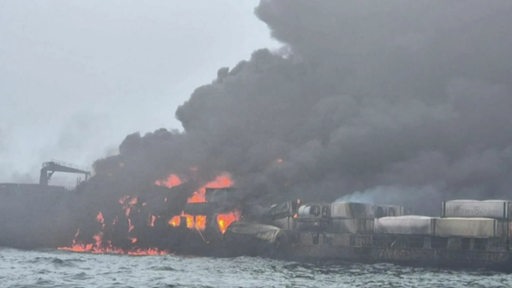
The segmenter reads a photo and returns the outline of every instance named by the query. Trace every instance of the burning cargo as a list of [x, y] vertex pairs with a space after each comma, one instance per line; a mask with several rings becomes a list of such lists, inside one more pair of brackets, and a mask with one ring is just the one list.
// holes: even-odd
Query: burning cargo
[[[510, 270], [512, 262], [510, 201], [500, 200], [453, 200], [442, 203], [442, 217], [407, 215], [403, 206], [336, 201], [331, 203], [318, 203], [304, 204], [298, 200], [272, 206], [257, 217], [251, 214], [243, 215], [243, 205], [234, 195], [233, 181], [226, 173], [200, 187], [183, 183], [177, 175], [170, 175], [167, 179], [155, 182], [145, 194], [123, 196], [117, 200], [118, 210], [96, 210], [89, 221], [67, 221], [65, 225], [55, 225], [49, 232], [62, 230], [75, 236], [72, 245], [61, 249], [70, 251], [96, 253], [122, 253], [134, 255], [151, 255], [171, 252], [175, 253], [216, 256], [246, 255], [323, 260], [371, 262], [388, 262], [421, 265], [460, 267], [483, 267]], [[85, 197], [85, 193], [71, 193], [48, 186], [31, 186], [42, 198], [51, 200], [54, 194], [67, 203], [61, 207], [72, 207], [78, 197]], [[49, 219], [59, 219], [58, 211], [40, 212], [38, 216], [26, 221], [26, 226], [31, 227]], [[29, 187], [3, 184], [0, 189], [7, 199], [18, 193], [27, 193]], [[4, 245], [17, 247], [7, 238], [18, 233], [31, 234], [22, 229], [15, 230], [4, 220], [3, 229], [15, 232], [2, 235], [0, 239]], [[171, 199], [176, 199], [175, 189], [195, 191], [177, 205]], [[53, 240], [39, 237], [45, 241], [40, 247], [46, 247]], [[3, 202], [4, 211], [14, 211], [7, 203]], [[88, 223], [76, 228], [75, 223]]]

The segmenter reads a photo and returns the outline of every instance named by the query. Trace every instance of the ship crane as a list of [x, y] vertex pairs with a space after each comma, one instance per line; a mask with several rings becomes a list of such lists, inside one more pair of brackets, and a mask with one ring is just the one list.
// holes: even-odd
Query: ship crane
[[56, 162], [50, 161], [51, 162], [47, 162], [43, 163], [40, 174], [40, 185], [44, 185], [47, 186], [52, 175], [56, 172], [74, 173], [79, 174], [84, 174], [85, 176], [85, 181], [89, 177], [91, 173], [88, 171], [81, 170], [76, 168], [70, 167], [67, 165], [61, 164]]

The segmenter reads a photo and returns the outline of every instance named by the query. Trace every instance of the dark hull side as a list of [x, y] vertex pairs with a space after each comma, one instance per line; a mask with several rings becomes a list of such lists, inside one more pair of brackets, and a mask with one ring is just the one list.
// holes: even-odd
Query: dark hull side
[[373, 258], [380, 261], [412, 266], [419, 266], [440, 267], [462, 269], [486, 269], [507, 272], [512, 272], [512, 259], [509, 251], [452, 251], [444, 249], [391, 249], [393, 248], [381, 249], [377, 248], [372, 250]]
[[488, 250], [479, 250], [460, 248], [404, 247], [385, 247], [379, 243], [380, 239], [373, 239], [373, 235], [367, 234], [320, 234], [318, 239], [315, 239], [315, 233], [297, 233], [293, 242], [283, 248], [284, 254], [287, 259], [302, 261], [355, 262], [364, 263], [390, 263], [402, 265], [458, 269], [487, 269], [497, 271], [512, 272], [512, 253], [504, 247]]
[[56, 247], [69, 243], [70, 239], [75, 232], [77, 225], [73, 222], [72, 215], [76, 213], [71, 204], [75, 198], [72, 192], [58, 186], [46, 186], [35, 184], [13, 184], [5, 183], [0, 185], [0, 246], [26, 249]]
[[[305, 261], [329, 261], [375, 263], [384, 262], [415, 266], [422, 266], [456, 268], [482, 268], [500, 271], [512, 272], [512, 256], [510, 243], [497, 239], [482, 244], [480, 240], [456, 239], [439, 244], [439, 239], [408, 237], [397, 239], [369, 234], [351, 234], [312, 232], [300, 232], [289, 230], [270, 241], [266, 241], [250, 235], [240, 234], [236, 235], [202, 232], [185, 229], [184, 231], [170, 230], [166, 224], [157, 240], [147, 245], [163, 248], [178, 254], [224, 257], [230, 257], [243, 255], [258, 256]], [[53, 248], [69, 245], [78, 226], [78, 221], [85, 213], [77, 202], [79, 192], [66, 190], [62, 187], [24, 184], [0, 184], [0, 246], [26, 249], [45, 248]], [[95, 215], [88, 215], [89, 218], [94, 219]]]

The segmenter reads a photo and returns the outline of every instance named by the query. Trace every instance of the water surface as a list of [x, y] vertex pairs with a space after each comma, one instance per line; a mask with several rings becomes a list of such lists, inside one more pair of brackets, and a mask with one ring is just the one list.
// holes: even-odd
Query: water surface
[[359, 264], [301, 263], [254, 257], [220, 258], [188, 257], [171, 255], [161, 256], [138, 256], [82, 254], [60, 251], [23, 251], [4, 248], [0, 248], [0, 287], [132, 287], [350, 287], [512, 287], [512, 274], [487, 271], [462, 271], [428, 268], [406, 267], [389, 264]]

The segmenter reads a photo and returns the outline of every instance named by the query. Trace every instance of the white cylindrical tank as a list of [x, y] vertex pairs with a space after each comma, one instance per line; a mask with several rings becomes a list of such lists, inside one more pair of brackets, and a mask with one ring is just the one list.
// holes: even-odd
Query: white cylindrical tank
[[328, 204], [306, 204], [308, 205], [303, 205], [298, 208], [298, 212], [297, 212], [299, 220], [304, 219], [312, 219], [316, 218], [329, 217], [329, 208], [330, 208]]

